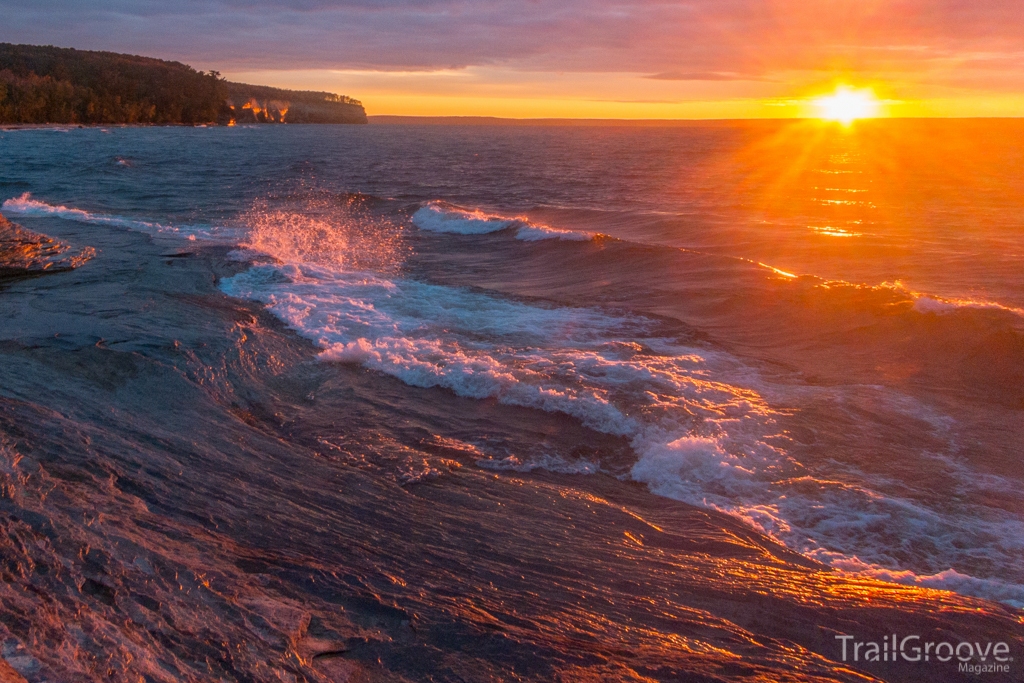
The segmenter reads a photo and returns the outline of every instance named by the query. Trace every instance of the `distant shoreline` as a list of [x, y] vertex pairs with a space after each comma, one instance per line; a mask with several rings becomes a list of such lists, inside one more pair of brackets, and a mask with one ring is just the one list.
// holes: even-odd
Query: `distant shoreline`
[[[0, 124], [0, 131], [11, 130], [42, 130], [51, 129], [130, 128], [185, 128], [229, 127], [225, 125], [214, 123], [199, 124], [177, 123], [114, 123], [110, 124], [96, 123], [55, 123], [13, 124]], [[247, 123], [241, 125], [282, 125], [280, 124], [265, 124]]]
[[43, 46], [0, 43], [0, 124], [9, 125], [61, 123], [65, 125], [128, 124], [182, 125], [264, 123], [366, 124], [366, 114], [361, 102], [348, 96], [324, 91], [300, 91], [227, 81], [216, 71], [203, 72], [181, 63], [134, 55]]

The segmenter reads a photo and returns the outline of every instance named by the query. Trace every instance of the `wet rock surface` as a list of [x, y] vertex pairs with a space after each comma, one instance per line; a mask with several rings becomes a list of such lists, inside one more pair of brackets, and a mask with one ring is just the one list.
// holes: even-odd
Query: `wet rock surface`
[[[959, 680], [955, 664], [841, 663], [837, 633], [877, 640], [893, 632], [953, 640], [1006, 641], [1016, 653], [1024, 646], [1021, 614], [1001, 605], [940, 592], [845, 577], [780, 546], [726, 516], [655, 497], [643, 487], [602, 474], [586, 477], [482, 470], [470, 436], [613, 452], [623, 444], [556, 415], [456, 397], [442, 390], [414, 388], [352, 366], [316, 362], [316, 350], [254, 304], [228, 299], [216, 290], [217, 279], [245, 267], [216, 247], [195, 249], [191, 258], [166, 258], [170, 247], [141, 235], [91, 226], [88, 238], [100, 253], [91, 267], [9, 284], [0, 296], [0, 681], [493, 681], [770, 681]], [[80, 242], [83, 236], [63, 221], [37, 220], [39, 230]]]
[[70, 254], [71, 247], [67, 244], [42, 234], [33, 233], [9, 221], [0, 214], [0, 281], [74, 269], [96, 255], [90, 246]]

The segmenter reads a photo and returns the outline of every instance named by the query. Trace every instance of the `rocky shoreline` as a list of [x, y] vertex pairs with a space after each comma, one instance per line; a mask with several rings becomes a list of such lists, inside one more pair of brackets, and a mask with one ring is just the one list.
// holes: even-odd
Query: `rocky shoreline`
[[[476, 466], [480, 454], [449, 432], [442, 417], [456, 413], [475, 431], [537, 430], [581, 449], [614, 447], [607, 439], [560, 417], [459, 398], [437, 389], [418, 389], [354, 366], [314, 362], [318, 350], [253, 303], [220, 294], [216, 282], [249, 266], [228, 257], [227, 247], [197, 247], [102, 226], [32, 218], [38, 252], [87, 240], [99, 253], [90, 265], [49, 279], [16, 279], [0, 291], [0, 497], [0, 681], [308, 681], [327, 682], [472, 681], [911, 681], [960, 680], [955, 664], [842, 661], [839, 635], [874, 641], [895, 633], [954, 641], [1007, 642], [1014, 653], [1024, 647], [1021, 613], [998, 603], [844, 575], [798, 555], [725, 515], [656, 497], [642, 486], [605, 475], [577, 477], [552, 473], [498, 473]], [[405, 460], [423, 465], [432, 475], [405, 481], [388, 473]], [[1012, 674], [992, 674], [991, 681], [1016, 680]]]
[[95, 251], [91, 248], [86, 248], [69, 255], [71, 247], [63, 242], [25, 229], [0, 215], [0, 281], [8, 279], [54, 273], [73, 269], [95, 256]]

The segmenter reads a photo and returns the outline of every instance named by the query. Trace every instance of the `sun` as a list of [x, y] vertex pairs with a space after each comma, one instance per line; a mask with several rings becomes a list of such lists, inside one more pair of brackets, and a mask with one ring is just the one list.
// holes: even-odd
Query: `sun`
[[815, 99], [811, 102], [817, 112], [817, 117], [824, 120], [837, 121], [847, 125], [858, 119], [873, 118], [879, 115], [880, 103], [871, 90], [867, 89], [858, 90], [845, 86], [839, 86], [833, 94]]

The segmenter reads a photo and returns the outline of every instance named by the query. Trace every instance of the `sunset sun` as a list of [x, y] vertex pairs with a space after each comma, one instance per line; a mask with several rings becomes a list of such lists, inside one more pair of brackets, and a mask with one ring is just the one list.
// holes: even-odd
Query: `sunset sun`
[[817, 98], [812, 101], [817, 117], [823, 120], [835, 121], [848, 125], [857, 119], [872, 118], [879, 116], [879, 101], [871, 90], [858, 90], [843, 86], [839, 86], [833, 94]]

